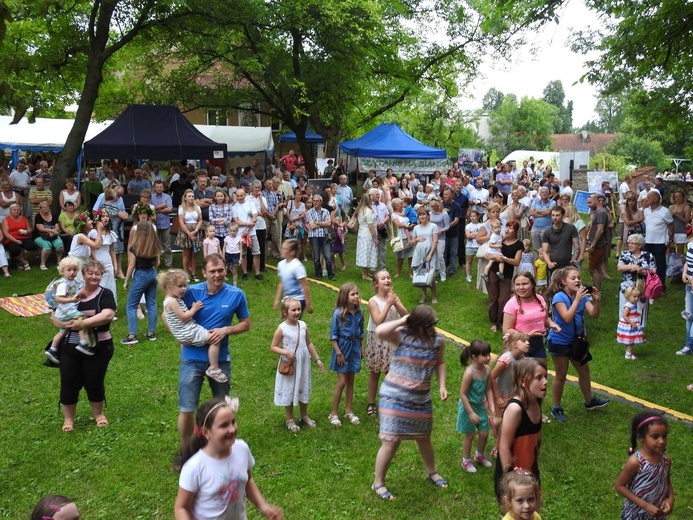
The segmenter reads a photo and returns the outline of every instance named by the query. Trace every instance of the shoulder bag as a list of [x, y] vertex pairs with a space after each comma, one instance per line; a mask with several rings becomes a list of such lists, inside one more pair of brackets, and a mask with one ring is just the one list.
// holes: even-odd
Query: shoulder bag
[[435, 268], [428, 262], [423, 262], [414, 272], [412, 280], [413, 287], [432, 287], [434, 282], [435, 276]]
[[[278, 368], [278, 372], [282, 375], [289, 376], [294, 375], [295, 371], [294, 360], [280, 360]], [[300, 327], [300, 322], [298, 326], [297, 340], [293, 355], [294, 353], [294, 357], [297, 351], [300, 341], [300, 334], [301, 336]]]

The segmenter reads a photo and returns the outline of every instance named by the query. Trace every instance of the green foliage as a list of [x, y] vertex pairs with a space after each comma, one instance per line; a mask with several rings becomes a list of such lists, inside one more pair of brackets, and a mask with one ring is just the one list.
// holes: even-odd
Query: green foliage
[[550, 134], [554, 132], [554, 126], [560, 119], [560, 110], [546, 101], [525, 97], [518, 104], [515, 96], [507, 95], [499, 109], [491, 113], [489, 124], [491, 134], [490, 145], [498, 149], [501, 154], [506, 154], [518, 149], [549, 150], [551, 146]]
[[491, 87], [484, 96], [482, 101], [482, 105], [484, 110], [489, 113], [498, 109], [501, 105], [505, 97], [505, 94], [494, 87]]
[[573, 103], [570, 99], [567, 104], [564, 104], [565, 98], [565, 92], [561, 80], [555, 80], [548, 83], [543, 92], [543, 100], [558, 109], [559, 113], [559, 117], [553, 119], [554, 133], [569, 133], [572, 129], [572, 119]]
[[629, 171], [628, 165], [630, 164], [625, 157], [618, 155], [613, 155], [608, 153], [602, 152], [590, 158], [590, 168], [597, 168], [603, 171], [617, 171], [620, 177], [624, 177]]
[[616, 140], [611, 142], [606, 148], [606, 152], [614, 155], [618, 155], [623, 157], [631, 163], [639, 167], [650, 166], [655, 166], [658, 170], [662, 170], [670, 165], [670, 161], [666, 157], [659, 143], [642, 138], [629, 135], [621, 135]]
[[596, 126], [588, 130], [593, 132], [614, 133], [619, 132], [625, 119], [625, 108], [628, 102], [628, 97], [625, 95], [605, 95], [603, 94], [599, 96], [595, 109], [597, 116]]

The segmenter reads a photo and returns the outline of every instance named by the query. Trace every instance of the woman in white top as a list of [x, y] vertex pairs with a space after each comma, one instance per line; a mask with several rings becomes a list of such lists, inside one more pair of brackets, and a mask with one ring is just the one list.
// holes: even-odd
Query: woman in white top
[[201, 210], [196, 203], [193, 190], [188, 189], [184, 192], [181, 204], [178, 209], [179, 229], [175, 242], [175, 244], [182, 248], [182, 257], [183, 269], [190, 277], [192, 282], [200, 282], [196, 275], [196, 254], [201, 248], [201, 237], [199, 233], [203, 223], [202, 219]]
[[65, 203], [69, 201], [73, 203], [76, 210], [81, 206], [81, 196], [80, 191], [76, 190], [75, 183], [74, 179], [69, 178], [65, 181], [66, 183], [66, 188], [60, 192], [59, 199], [60, 206], [63, 211], [67, 210], [65, 209]]
[[408, 177], [405, 174], [400, 181], [400, 186], [398, 192], [398, 198], [403, 199], [404, 197], [408, 197], [413, 200], [414, 194], [412, 190], [409, 185]]
[[12, 185], [10, 179], [5, 179], [0, 184], [0, 223], [10, 214], [10, 204], [17, 203], [21, 208], [22, 200], [21, 196], [12, 190]]
[[362, 279], [371, 280], [368, 270], [375, 270], [377, 266], [377, 250], [378, 238], [376, 230], [376, 216], [371, 206], [371, 199], [369, 194], [365, 193], [362, 197], [356, 209], [356, 214], [359, 226], [357, 234], [356, 265], [362, 268]]
[[403, 245], [403, 249], [395, 254], [397, 261], [397, 271], [394, 278], [400, 277], [405, 257], [409, 259], [409, 274], [412, 275], [412, 265], [413, 247], [409, 247], [409, 241], [410, 237], [409, 232], [414, 226], [403, 212], [403, 203], [401, 199], [397, 198], [392, 201], [393, 211], [391, 218], [393, 225], [397, 231], [398, 237], [402, 239]]

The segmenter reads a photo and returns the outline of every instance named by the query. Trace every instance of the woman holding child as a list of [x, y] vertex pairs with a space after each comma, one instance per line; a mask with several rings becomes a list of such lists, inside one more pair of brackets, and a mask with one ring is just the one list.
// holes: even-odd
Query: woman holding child
[[[60, 349], [60, 375], [61, 379], [60, 402], [63, 406], [64, 417], [63, 432], [73, 431], [75, 415], [79, 394], [82, 388], [86, 390], [96, 425], [103, 428], [109, 424], [103, 412], [105, 393], [104, 381], [108, 366], [113, 354], [113, 342], [109, 327], [115, 315], [116, 304], [115, 297], [111, 291], [100, 286], [102, 275], [104, 271], [103, 266], [95, 260], [88, 260], [82, 268], [84, 286], [78, 308], [85, 316], [80, 322], [61, 322], [53, 315], [52, 320], [56, 326], [70, 329]], [[79, 344], [79, 330], [89, 328], [95, 333], [97, 342], [90, 356], [75, 349]]]
[[500, 259], [503, 263], [502, 277], [499, 273], [499, 265], [495, 260], [488, 275], [486, 284], [488, 295], [488, 314], [491, 324], [491, 331], [495, 332], [503, 327], [504, 315], [503, 309], [510, 298], [511, 290], [511, 281], [515, 267], [519, 265], [524, 247], [522, 242], [518, 238], [519, 224], [516, 220], [507, 223], [504, 236], [500, 250]]

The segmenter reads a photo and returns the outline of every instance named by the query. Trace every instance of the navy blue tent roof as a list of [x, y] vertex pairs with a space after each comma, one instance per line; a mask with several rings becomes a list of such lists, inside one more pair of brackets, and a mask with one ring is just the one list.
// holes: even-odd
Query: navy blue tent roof
[[358, 139], [342, 142], [339, 146], [341, 150], [351, 155], [363, 157], [409, 159], [446, 159], [447, 155], [445, 150], [428, 146], [415, 139], [402, 130], [396, 123], [383, 123]]
[[128, 107], [109, 127], [84, 144], [84, 154], [86, 158], [97, 159], [105, 158], [166, 159], [209, 158], [216, 151], [223, 151], [226, 157], [227, 145], [223, 143], [217, 143], [206, 137], [189, 122], [176, 106], [150, 106], [133, 104]]
[[[323, 143], [324, 141], [323, 137], [315, 133], [310, 130], [306, 131], [306, 141], [309, 143]], [[280, 137], [280, 142], [298, 142], [295, 132], [290, 132], [281, 136]]]

